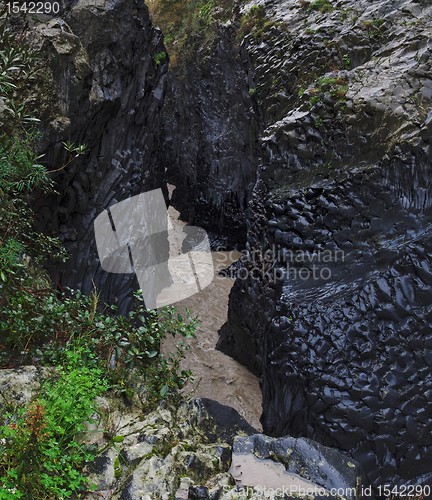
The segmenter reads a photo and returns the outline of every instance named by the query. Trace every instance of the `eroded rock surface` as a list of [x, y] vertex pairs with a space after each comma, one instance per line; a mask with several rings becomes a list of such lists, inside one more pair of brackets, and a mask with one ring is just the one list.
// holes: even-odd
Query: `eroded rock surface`
[[165, 165], [169, 179], [177, 188], [174, 192], [172, 204], [180, 213], [181, 218], [211, 231], [220, 241], [237, 244], [244, 244], [246, 236], [246, 211], [256, 177], [257, 149], [259, 118], [253, 101], [248, 92], [249, 80], [247, 55], [239, 50], [234, 26], [230, 22], [220, 27], [210, 46], [198, 42], [185, 49], [180, 61], [169, 72], [167, 95], [163, 113], [163, 142], [161, 152], [161, 164]]
[[[258, 257], [250, 258], [244, 267], [264, 269], [245, 280], [238, 279], [231, 293], [229, 320], [221, 335], [220, 347], [262, 376], [264, 431], [274, 436], [289, 435], [308, 437], [345, 451], [363, 465], [370, 484], [428, 484], [432, 479], [431, 373], [432, 339], [429, 326], [432, 301], [431, 232], [431, 48], [431, 7], [425, 2], [407, 0], [393, 1], [338, 1], [326, 13], [310, 7], [311, 3], [288, 0], [280, 2], [261, 2], [274, 23], [260, 39], [250, 34], [244, 41], [255, 69], [255, 84], [266, 127], [261, 139], [263, 150], [259, 178], [254, 189], [248, 235], [249, 248], [277, 255], [265, 263]], [[319, 256], [330, 256], [329, 261], [319, 261]], [[309, 261], [307, 255], [315, 253], [315, 261]], [[312, 272], [315, 264], [319, 273], [314, 278]], [[304, 259], [296, 260], [299, 251]]]
[[[117, 301], [124, 310], [130, 299], [130, 293], [139, 287], [132, 275], [116, 275], [102, 271], [97, 257], [93, 226], [94, 218], [106, 208], [128, 197], [156, 188], [166, 189], [164, 171], [156, 165], [154, 153], [158, 146], [159, 126], [166, 85], [167, 59], [161, 63], [155, 63], [155, 55], [164, 51], [161, 32], [152, 25], [147, 8], [143, 2], [118, 0], [66, 2], [61, 18], [41, 19], [32, 26], [30, 34], [34, 42], [47, 59], [47, 81], [52, 97], [50, 111], [44, 119], [44, 134], [41, 148], [59, 194], [44, 198], [38, 209], [40, 226], [47, 232], [60, 236], [70, 254], [68, 261], [63, 265], [53, 265], [53, 274], [60, 287], [67, 286], [87, 292], [96, 285], [101, 292], [101, 300]], [[87, 153], [74, 159], [62, 146], [63, 141], [87, 146]]]
[[321, 445], [308, 439], [287, 437], [281, 438], [270, 438], [261, 434], [257, 434], [252, 436], [235, 438], [233, 446], [233, 456], [230, 471], [236, 481], [237, 486], [253, 485], [261, 489], [263, 494], [277, 491], [286, 492], [286, 496], [305, 496], [307, 491], [309, 496], [317, 498], [334, 498], [338, 496], [350, 499], [362, 498], [362, 491], [364, 479], [361, 467], [336, 450]]

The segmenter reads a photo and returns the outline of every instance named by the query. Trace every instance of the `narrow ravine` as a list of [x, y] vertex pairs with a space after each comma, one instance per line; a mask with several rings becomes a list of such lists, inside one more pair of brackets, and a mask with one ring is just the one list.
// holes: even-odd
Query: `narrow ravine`
[[[252, 425], [258, 430], [263, 429], [260, 422], [262, 398], [258, 379], [245, 367], [230, 357], [216, 350], [215, 346], [218, 339], [218, 331], [227, 319], [229, 293], [234, 283], [234, 279], [219, 277], [219, 271], [227, 267], [240, 256], [235, 252], [212, 252], [215, 272], [214, 281], [206, 288], [199, 293], [175, 304], [179, 311], [183, 313], [186, 308], [190, 310], [192, 316], [198, 318], [200, 325], [197, 331], [196, 339], [189, 342], [190, 347], [182, 364], [183, 369], [190, 369], [194, 376], [194, 381], [185, 388], [185, 393], [197, 397], [207, 397], [234, 408]], [[169, 215], [173, 225], [185, 225], [178, 217], [178, 212], [170, 206]], [[162, 349], [165, 354], [169, 352], [175, 347], [175, 339], [170, 338], [165, 341]], [[181, 246], [181, 241], [175, 241], [175, 234], [174, 239], [170, 241], [171, 247], [171, 253], [176, 253]]]

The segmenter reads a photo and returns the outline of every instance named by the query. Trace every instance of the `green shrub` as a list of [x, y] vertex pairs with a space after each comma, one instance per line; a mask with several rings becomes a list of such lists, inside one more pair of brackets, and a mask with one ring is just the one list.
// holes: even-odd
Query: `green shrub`
[[329, 0], [313, 0], [309, 5], [310, 9], [319, 11], [323, 13], [329, 12], [333, 10], [335, 8]]
[[[102, 370], [95, 365], [83, 362], [83, 351], [79, 349], [75, 351], [67, 351], [65, 365], [57, 368], [56, 379], [45, 381], [38, 396], [25, 406], [3, 416], [3, 422], [0, 426], [0, 485], [3, 491], [0, 498], [36, 498], [41, 499], [69, 497], [73, 494], [87, 489], [87, 480], [82, 470], [86, 462], [94, 460], [96, 452], [80, 444], [80, 436], [85, 430], [85, 423], [93, 421], [97, 412], [95, 398], [107, 390], [108, 384], [103, 378]], [[86, 352], [87, 358], [91, 354]]]
[[153, 58], [154, 62], [157, 67], [161, 65], [167, 58], [167, 56], [166, 52], [162, 51], [157, 53], [153, 56]]
[[11, 357], [21, 357], [21, 362], [37, 362], [45, 364], [57, 364], [63, 361], [63, 352], [71, 345], [86, 345], [93, 351], [104, 368], [113, 386], [118, 390], [126, 392], [128, 375], [135, 368], [147, 382], [149, 406], [156, 404], [163, 397], [174, 396], [177, 391], [182, 388], [190, 377], [190, 373], [179, 370], [179, 361], [183, 355], [183, 344], [172, 357], [165, 358], [160, 352], [161, 341], [167, 336], [190, 338], [194, 337], [197, 323], [186, 311], [186, 318], [176, 312], [174, 307], [166, 307], [159, 311], [146, 311], [142, 299], [137, 295], [137, 305], [128, 317], [115, 314], [115, 307], [110, 307], [104, 313], [99, 310], [98, 298], [96, 293], [84, 297], [80, 292], [60, 295], [50, 289], [40, 291], [24, 288], [15, 291], [8, 299], [0, 313], [0, 328], [4, 333], [3, 344], [6, 349], [3, 355], [2, 364], [7, 367]]
[[30, 206], [33, 190], [38, 189], [44, 191], [52, 189], [53, 185], [37, 153], [38, 137], [36, 125], [37, 121], [34, 103], [43, 101], [42, 96], [37, 94], [39, 86], [35, 84], [43, 66], [41, 56], [26, 43], [24, 32], [20, 29], [17, 34], [8, 23], [8, 19], [0, 16], [0, 100], [1, 104], [0, 119], [0, 275], [1, 288], [0, 307], [12, 288], [23, 285], [21, 281], [27, 274], [30, 282], [28, 262], [32, 261], [33, 269], [50, 255], [65, 257], [58, 239], [34, 231], [33, 222], [34, 216]]
[[348, 89], [348, 80], [344, 77], [325, 76], [320, 78], [311, 86], [306, 90], [301, 93], [300, 97], [304, 96], [308, 97], [309, 106], [312, 108], [318, 103], [322, 101], [326, 92], [328, 92], [332, 97], [340, 102], [344, 102]]
[[350, 69], [351, 65], [351, 59], [349, 55], [348, 54], [344, 54], [342, 58], [342, 60], [343, 64], [346, 69]]
[[2, 111], [0, 115], [0, 125], [5, 133], [10, 134], [15, 131], [39, 121], [34, 114], [34, 103], [37, 98], [37, 88], [35, 84], [38, 76], [44, 69], [43, 63], [37, 50], [33, 48], [26, 42], [23, 31], [15, 32], [8, 23], [8, 18], [1, 15], [2, 8], [0, 5], [0, 94], [2, 105]]
[[198, 11], [198, 16], [205, 21], [206, 24], [211, 24], [214, 20], [213, 14], [215, 7], [215, 0], [208, 0]]
[[37, 187], [41, 188], [48, 187], [51, 183], [47, 175], [47, 171], [39, 162], [40, 157], [34, 152], [36, 137], [30, 133], [9, 137], [4, 135], [0, 137], [0, 190], [6, 193], [17, 191], [22, 192], [26, 190], [29, 191]]
[[383, 35], [383, 31], [384, 25], [386, 21], [381, 18], [375, 18], [362, 21], [362, 27], [367, 33], [369, 38], [380, 39]]

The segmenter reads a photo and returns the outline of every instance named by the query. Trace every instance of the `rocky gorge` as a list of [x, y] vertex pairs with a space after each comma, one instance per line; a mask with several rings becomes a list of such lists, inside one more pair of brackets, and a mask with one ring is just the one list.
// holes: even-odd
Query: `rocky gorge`
[[[189, 113], [195, 113], [198, 105], [207, 110], [222, 100], [214, 67], [220, 76], [225, 60], [212, 61], [229, 36], [233, 47], [239, 47], [238, 32], [244, 35], [237, 53], [238, 73], [243, 79], [242, 97], [248, 89], [250, 116], [237, 121], [231, 132], [242, 134], [246, 122], [252, 123], [251, 133], [259, 128], [255, 162], [257, 179], [252, 194], [246, 182], [236, 199], [248, 200], [245, 268], [250, 272], [246, 279], [238, 278], [230, 297], [228, 321], [221, 333], [219, 347], [260, 376], [263, 393], [263, 428], [270, 435], [308, 436], [352, 454], [364, 467], [371, 483], [413, 484], [430, 482], [429, 354], [428, 312], [430, 308], [429, 211], [430, 167], [430, 6], [423, 2], [278, 2], [248, 4], [240, 17], [220, 28], [209, 56], [190, 61], [185, 74], [199, 75], [211, 97], [193, 93], [197, 103]], [[194, 184], [195, 207], [214, 203], [199, 180]], [[231, 189], [230, 178], [220, 173], [215, 183], [213, 170], [201, 162], [209, 188], [226, 181]], [[184, 87], [172, 86], [182, 116], [181, 90], [191, 89], [185, 78]], [[207, 215], [199, 221], [210, 228], [218, 226], [218, 208], [209, 222]], [[244, 97], [239, 98], [236, 109], [242, 109]], [[219, 160], [219, 142], [213, 149]], [[188, 162], [187, 177], [194, 162]], [[227, 113], [225, 123], [232, 123]], [[206, 112], [205, 119], [215, 117]]]
[[[188, 433], [164, 442], [177, 420], [165, 409], [139, 423], [124, 422], [131, 437], [122, 444], [126, 466], [116, 473], [115, 446], [108, 449], [98, 484], [101, 494], [115, 498], [236, 498], [234, 490], [220, 497], [224, 485], [234, 487], [236, 474], [227, 472], [235, 454], [247, 453], [284, 464], [286, 470], [324, 487], [371, 485], [430, 485], [432, 481], [432, 404], [430, 315], [432, 303], [430, 167], [432, 76], [430, 64], [432, 9], [425, 0], [261, 0], [254, 2], [204, 2], [194, 5], [196, 25], [181, 46], [179, 33], [159, 14], [164, 5], [147, 7], [139, 0], [63, 1], [61, 16], [33, 19], [30, 33], [47, 60], [46, 86], [52, 88], [52, 100], [43, 119], [42, 149], [58, 192], [37, 202], [40, 228], [61, 238], [71, 256], [65, 264], [52, 264], [51, 273], [60, 288], [68, 286], [88, 293], [96, 286], [103, 301], [116, 302], [124, 312], [131, 304], [131, 291], [138, 287], [133, 275], [111, 274], [100, 269], [93, 233], [93, 219], [104, 209], [125, 198], [160, 186], [168, 200], [167, 182], [176, 186], [171, 202], [183, 220], [207, 229], [215, 247], [236, 248], [245, 254], [238, 265], [229, 269], [237, 279], [230, 293], [227, 323], [220, 330], [219, 349], [243, 364], [261, 379], [263, 436], [236, 416], [236, 432], [208, 442], [197, 452]], [[60, 144], [65, 141], [87, 145], [85, 154], [71, 161]], [[196, 427], [196, 411], [182, 405], [180, 421]], [[195, 464], [199, 472], [191, 481], [181, 480]], [[251, 437], [242, 442], [235, 435], [242, 430]], [[159, 468], [167, 473], [163, 480], [156, 473]], [[216, 467], [202, 472], [210, 462]]]

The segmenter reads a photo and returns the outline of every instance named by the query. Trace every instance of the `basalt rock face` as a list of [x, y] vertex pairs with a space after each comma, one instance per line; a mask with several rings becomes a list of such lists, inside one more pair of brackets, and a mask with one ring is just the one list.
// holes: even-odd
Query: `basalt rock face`
[[[432, 308], [432, 251], [431, 144], [432, 131], [431, 28], [432, 9], [425, 1], [384, 1], [330, 2], [335, 6], [324, 13], [293, 0], [265, 3], [267, 13], [274, 21], [262, 38], [246, 37], [244, 44], [254, 66], [258, 102], [263, 111], [266, 128], [261, 138], [263, 150], [260, 173], [252, 198], [248, 228], [248, 278], [238, 279], [231, 293], [228, 324], [222, 329], [220, 347], [262, 375], [263, 423], [265, 433], [306, 437], [343, 450], [361, 463], [371, 484], [429, 484], [432, 480], [431, 366], [432, 338], [429, 327]], [[268, 68], [275, 68], [270, 80]]]
[[256, 178], [257, 146], [259, 121], [253, 101], [249, 94], [248, 59], [239, 49], [236, 33], [232, 23], [220, 27], [214, 40], [189, 48], [176, 65], [171, 68], [163, 120], [164, 138], [161, 154], [161, 161], [166, 168], [169, 181], [177, 187], [173, 194], [172, 203], [179, 211], [182, 219], [205, 228], [218, 236], [219, 240], [244, 244], [246, 236], [246, 222], [245, 213]]
[[[131, 290], [138, 288], [133, 275], [117, 275], [107, 273], [100, 268], [94, 238], [93, 221], [102, 210], [128, 197], [156, 188], [167, 189], [163, 171], [158, 165], [154, 155], [160, 130], [160, 118], [166, 86], [167, 63], [155, 64], [154, 55], [164, 50], [161, 32], [152, 25], [147, 8], [142, 1], [109, 0], [65, 2], [61, 18], [43, 19], [32, 27], [32, 34], [48, 61], [47, 72], [52, 98], [51, 114], [44, 117], [42, 150], [59, 194], [43, 198], [43, 205], [38, 207], [40, 225], [49, 233], [59, 235], [71, 256], [64, 265], [53, 265], [53, 275], [62, 287], [67, 286], [89, 292], [94, 283], [101, 292], [101, 300], [117, 301], [124, 310], [129, 302]], [[61, 143], [67, 141], [86, 145], [87, 153], [74, 159], [65, 150]]]

